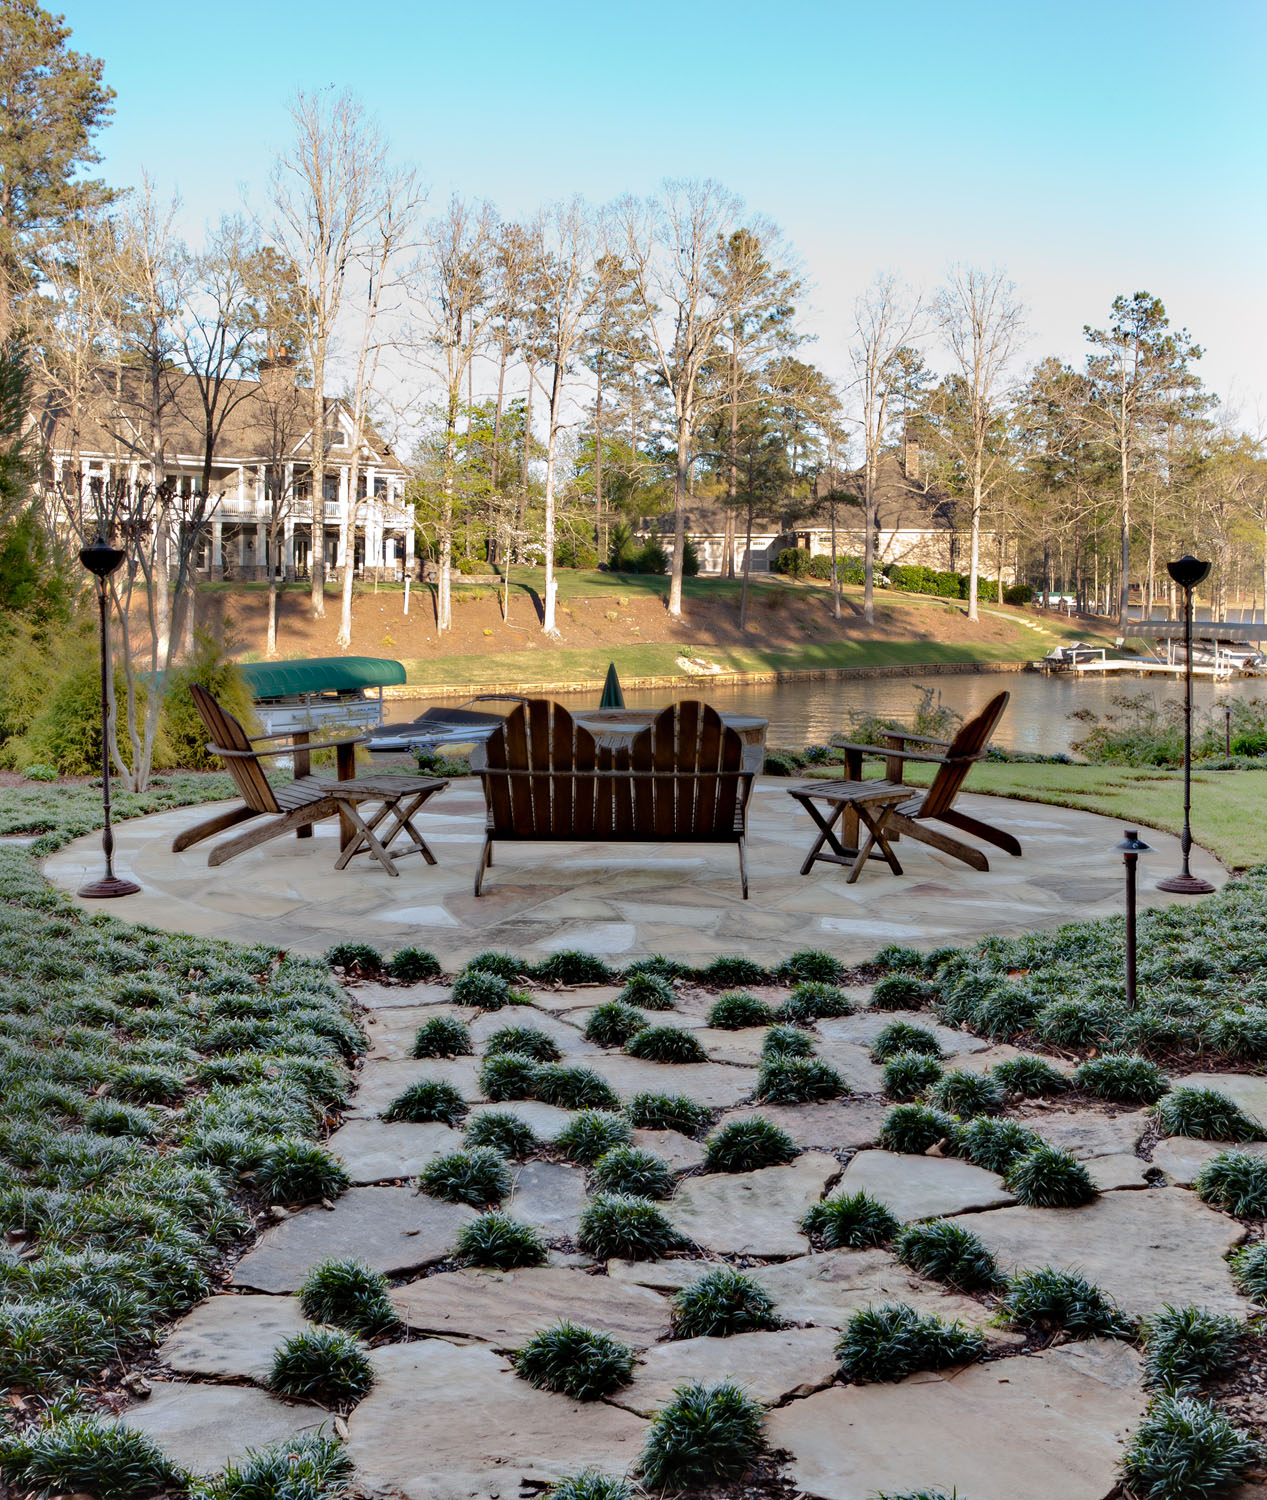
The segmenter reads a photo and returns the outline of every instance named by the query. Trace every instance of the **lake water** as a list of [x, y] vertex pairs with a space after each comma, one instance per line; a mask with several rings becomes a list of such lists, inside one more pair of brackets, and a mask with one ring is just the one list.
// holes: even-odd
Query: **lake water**
[[[1182, 699], [1182, 680], [1141, 679], [1092, 680], [1025, 672], [1000, 674], [976, 673], [948, 676], [816, 680], [752, 685], [699, 685], [698, 696], [722, 711], [756, 715], [770, 720], [767, 745], [793, 748], [826, 741], [831, 735], [844, 732], [859, 718], [871, 714], [909, 722], [924, 687], [931, 687], [943, 703], [965, 717], [973, 715], [1000, 690], [1011, 692], [1010, 706], [992, 740], [999, 748], [1045, 754], [1069, 753], [1083, 726], [1070, 717], [1079, 708], [1102, 714], [1113, 709], [1115, 699], [1144, 695], [1158, 702]], [[1194, 705], [1200, 710], [1233, 696], [1267, 699], [1267, 680], [1239, 679], [1216, 685], [1207, 680], [1194, 682]], [[397, 699], [384, 706], [390, 723], [406, 723], [436, 703], [452, 708], [459, 700]], [[675, 697], [689, 696], [685, 688], [676, 693], [666, 689], [629, 690], [624, 694], [628, 708], [662, 707]], [[594, 707], [596, 693], [555, 695], [565, 705]]]

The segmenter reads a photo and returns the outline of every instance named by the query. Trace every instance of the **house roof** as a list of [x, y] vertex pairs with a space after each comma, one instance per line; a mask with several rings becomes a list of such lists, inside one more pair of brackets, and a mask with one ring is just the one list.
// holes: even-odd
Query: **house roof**
[[[311, 454], [311, 390], [284, 379], [269, 381], [234, 379], [224, 381], [218, 409], [226, 412], [215, 445], [215, 465], [257, 464], [284, 459], [306, 460]], [[135, 366], [100, 366], [91, 372], [79, 424], [78, 445], [80, 452], [137, 456], [148, 440], [150, 400], [145, 373]], [[205, 419], [198, 380], [186, 371], [164, 370], [159, 375], [164, 451], [172, 462], [180, 456], [200, 458], [204, 448]], [[70, 404], [62, 393], [46, 387], [36, 402], [35, 418], [47, 449], [65, 451], [74, 446]], [[362, 462], [398, 469], [403, 468], [384, 438], [367, 423], [363, 431]], [[340, 426], [350, 433], [351, 423], [342, 400], [325, 398], [326, 428]], [[335, 448], [328, 457], [336, 463], [349, 461], [352, 450]]]

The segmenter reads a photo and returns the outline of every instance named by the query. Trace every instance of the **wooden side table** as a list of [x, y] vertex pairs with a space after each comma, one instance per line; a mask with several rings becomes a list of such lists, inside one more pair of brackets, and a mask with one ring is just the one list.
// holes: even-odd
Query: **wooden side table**
[[[351, 830], [350, 836], [341, 840], [341, 851], [335, 863], [335, 869], [344, 869], [355, 855], [368, 852], [392, 877], [399, 874], [393, 859], [392, 845], [403, 836], [409, 840], [407, 847], [395, 849], [395, 859], [410, 853], [421, 853], [427, 864], [436, 865], [436, 859], [411, 820], [428, 799], [449, 785], [447, 780], [414, 776], [382, 775], [365, 777], [331, 785], [329, 795], [339, 803], [341, 825], [346, 821]], [[378, 830], [387, 818], [391, 819], [381, 837]], [[362, 807], [367, 807], [368, 815], [362, 816]]]
[[[896, 807], [912, 798], [912, 788], [887, 781], [846, 781], [810, 781], [787, 789], [789, 794], [804, 807], [819, 829], [819, 835], [802, 864], [800, 874], [807, 875], [815, 862], [820, 861], [847, 866], [850, 870], [847, 883], [855, 882], [876, 846], [895, 875], [902, 875], [902, 868], [885, 833], [886, 826]], [[865, 841], [859, 837], [859, 847], [851, 848], [842, 844], [836, 830], [847, 813], [851, 813], [866, 831]], [[826, 805], [827, 815], [819, 810], [819, 803]]]

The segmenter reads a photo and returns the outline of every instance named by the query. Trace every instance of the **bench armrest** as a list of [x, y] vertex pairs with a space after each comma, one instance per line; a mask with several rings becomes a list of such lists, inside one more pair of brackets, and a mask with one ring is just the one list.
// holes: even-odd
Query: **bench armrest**
[[[244, 751], [231, 749], [208, 743], [205, 748], [223, 758], [259, 759], [293, 754], [293, 747], [286, 746], [271, 750], [265, 749]], [[359, 745], [369, 741], [370, 736], [356, 736], [341, 739], [322, 741], [302, 746], [305, 751], [314, 752], [326, 749]], [[254, 737], [257, 739], [270, 737]]]

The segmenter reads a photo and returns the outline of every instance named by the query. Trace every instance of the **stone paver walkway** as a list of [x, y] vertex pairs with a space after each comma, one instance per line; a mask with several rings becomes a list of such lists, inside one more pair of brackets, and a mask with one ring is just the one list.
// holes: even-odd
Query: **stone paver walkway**
[[[777, 778], [760, 778], [753, 798], [748, 851], [752, 899], [741, 900], [734, 849], [706, 846], [500, 845], [482, 899], [472, 896], [472, 883], [483, 830], [483, 798], [477, 781], [457, 780], [423, 813], [420, 826], [440, 861], [434, 868], [406, 859], [396, 880], [362, 858], [342, 873], [334, 870], [336, 827], [327, 821], [310, 840], [278, 839], [212, 870], [206, 863], [208, 843], [174, 856], [169, 848], [176, 833], [211, 814], [211, 808], [179, 809], [124, 823], [117, 830], [116, 866], [144, 889], [111, 914], [162, 928], [249, 943], [262, 942], [318, 953], [351, 933], [386, 950], [419, 943], [452, 968], [482, 948], [505, 948], [535, 959], [572, 946], [624, 961], [654, 951], [701, 963], [718, 954], [758, 950], [768, 962], [804, 946], [821, 947], [856, 963], [890, 940], [927, 947], [960, 943], [990, 932], [1011, 934], [1119, 913], [1123, 896], [1121, 860], [1111, 849], [1122, 836], [1122, 823], [1078, 810], [967, 795], [961, 806], [1015, 832], [1026, 850], [1021, 860], [990, 849], [990, 871], [983, 874], [909, 839], [897, 845], [906, 873], [898, 880], [876, 862], [851, 886], [844, 870], [820, 863], [803, 879], [797, 872], [815, 831]], [[73, 842], [46, 861], [45, 872], [54, 884], [72, 893], [100, 868], [100, 839], [94, 834]], [[1177, 839], [1148, 830], [1155, 853], [1141, 865], [1143, 905], [1169, 902], [1155, 882], [1180, 866]], [[1193, 869], [1218, 885], [1226, 876], [1216, 859], [1196, 849]]]

